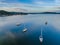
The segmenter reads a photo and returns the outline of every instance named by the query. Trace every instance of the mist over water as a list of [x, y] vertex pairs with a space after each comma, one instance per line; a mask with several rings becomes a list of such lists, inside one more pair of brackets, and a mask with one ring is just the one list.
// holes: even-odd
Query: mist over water
[[[20, 15], [14, 16], [0, 17], [0, 44], [3, 45], [41, 45], [39, 39], [41, 27], [42, 27], [43, 33], [43, 39], [44, 37], [43, 45], [60, 45], [60, 15], [48, 14], [43, 14], [35, 15], [37, 14], [33, 15], [21, 15], [23, 16]], [[27, 29], [28, 29], [27, 32], [24, 33], [22, 30], [24, 29], [24, 24]], [[20, 23], [21, 25], [20, 26], [16, 26], [16, 23]], [[47, 20], [48, 24], [46, 26], [45, 23]]]

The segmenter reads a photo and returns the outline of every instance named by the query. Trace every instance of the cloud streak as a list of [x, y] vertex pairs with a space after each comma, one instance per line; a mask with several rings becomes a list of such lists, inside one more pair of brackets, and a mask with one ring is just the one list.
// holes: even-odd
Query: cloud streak
[[[1, 10], [14, 11], [20, 11], [31, 12], [38, 11], [36, 12], [43, 11], [48, 11], [49, 9], [52, 10], [56, 8], [54, 7], [58, 7], [56, 6], [60, 7], [60, 0], [56, 0], [52, 1], [48, 2], [50, 1], [37, 0], [30, 0], [32, 1], [31, 4], [26, 3], [22, 3], [20, 0], [20, 2], [17, 0], [12, 0], [14, 1], [10, 0], [10, 2], [7, 0], [0, 0], [0, 10], [3, 9]], [[42, 11], [42, 9], [43, 9], [43, 10]]]
[[59, 6], [60, 6], [60, 0], [55, 0], [56, 5]]

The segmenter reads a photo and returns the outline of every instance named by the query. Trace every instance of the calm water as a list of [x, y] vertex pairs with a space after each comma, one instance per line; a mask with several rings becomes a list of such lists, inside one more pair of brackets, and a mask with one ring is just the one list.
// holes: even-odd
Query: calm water
[[[43, 15], [39, 14], [40, 15], [27, 15], [23, 16], [25, 15], [21, 16], [12, 16], [4, 17], [0, 17], [0, 45], [41, 45], [39, 39], [41, 28], [42, 27], [43, 32], [43, 36], [44, 40], [42, 45], [60, 45], [60, 15], [54, 15], [50, 14], [52, 15], [49, 14], [45, 15], [47, 14]], [[24, 27], [28, 29], [27, 32], [23, 32]], [[21, 25], [20, 26], [16, 26], [16, 23], [20, 23]], [[48, 24], [46, 26], [45, 23], [47, 20]]]

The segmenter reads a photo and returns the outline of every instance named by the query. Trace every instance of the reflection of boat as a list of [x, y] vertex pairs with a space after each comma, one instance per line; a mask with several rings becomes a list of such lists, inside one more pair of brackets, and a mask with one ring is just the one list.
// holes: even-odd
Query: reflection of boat
[[16, 23], [16, 26], [20, 26], [20, 23]]
[[41, 43], [43, 42], [43, 38], [42, 31], [41, 29], [41, 34], [39, 38], [39, 39]]

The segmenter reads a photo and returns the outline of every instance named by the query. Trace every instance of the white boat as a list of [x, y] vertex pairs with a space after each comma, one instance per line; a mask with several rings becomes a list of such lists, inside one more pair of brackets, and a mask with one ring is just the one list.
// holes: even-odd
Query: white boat
[[41, 36], [40, 35], [39, 39], [42, 44], [43, 41], [43, 37]]
[[23, 32], [26, 32], [27, 30], [27, 29], [24, 24], [24, 27]]
[[41, 34], [39, 38], [39, 39], [42, 44], [43, 40], [42, 29], [41, 30]]
[[20, 26], [20, 23], [16, 23], [16, 26]]
[[25, 32], [27, 31], [27, 28], [26, 28], [22, 31]]

